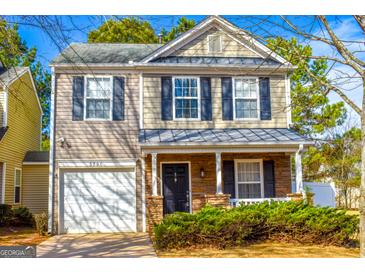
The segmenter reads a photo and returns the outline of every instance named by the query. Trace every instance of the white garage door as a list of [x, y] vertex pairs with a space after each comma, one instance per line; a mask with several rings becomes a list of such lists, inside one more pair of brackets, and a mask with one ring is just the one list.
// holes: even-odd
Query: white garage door
[[63, 209], [64, 213], [63, 220], [63, 233], [78, 233], [101, 232], [119, 232], [136, 231], [136, 211], [135, 174], [133, 170], [113, 171], [102, 171], [68, 171], [63, 173], [63, 192], [64, 200]]

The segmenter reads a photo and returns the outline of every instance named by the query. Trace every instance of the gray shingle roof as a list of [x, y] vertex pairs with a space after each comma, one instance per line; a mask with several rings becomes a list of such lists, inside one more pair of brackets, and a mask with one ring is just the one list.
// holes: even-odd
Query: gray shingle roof
[[0, 71], [0, 86], [4, 86], [6, 87], [12, 80], [16, 78], [20, 75], [24, 73], [28, 68], [29, 67], [15, 67], [4, 71], [1, 73]]
[[238, 129], [148, 129], [140, 130], [139, 135], [139, 142], [143, 145], [167, 145], [171, 144], [182, 145], [196, 144], [201, 145], [208, 145], [215, 144], [219, 145], [228, 144], [240, 145], [251, 144], [265, 144], [269, 143], [280, 144], [297, 144], [304, 143], [309, 144], [311, 141], [290, 129], [284, 128], [269, 128], [265, 129], [257, 128], [240, 128]]
[[8, 127], [0, 127], [0, 142], [5, 135], [8, 129]]
[[28, 151], [25, 156], [23, 162], [49, 162], [49, 152], [47, 151]]
[[68, 47], [51, 62], [53, 64], [82, 64], [86, 63], [90, 64], [111, 63], [128, 63], [130, 60], [135, 62], [139, 61], [163, 45], [159, 44], [133, 44], [111, 43], [73, 43]]

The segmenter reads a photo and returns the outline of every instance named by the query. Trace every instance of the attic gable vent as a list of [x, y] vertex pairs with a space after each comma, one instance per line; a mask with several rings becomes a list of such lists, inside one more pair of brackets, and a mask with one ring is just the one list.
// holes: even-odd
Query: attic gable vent
[[208, 38], [208, 52], [213, 53], [218, 53], [222, 51], [222, 45], [221, 36], [219, 35], [209, 35]]

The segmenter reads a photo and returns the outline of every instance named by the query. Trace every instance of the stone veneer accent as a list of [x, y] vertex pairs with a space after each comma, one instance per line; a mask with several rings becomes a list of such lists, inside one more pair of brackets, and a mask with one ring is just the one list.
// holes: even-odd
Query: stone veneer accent
[[209, 204], [209, 205], [217, 207], [221, 207], [228, 208], [230, 205], [230, 194], [217, 194], [213, 195], [205, 195], [205, 204]]
[[[190, 162], [192, 201], [192, 211], [195, 212], [202, 208], [207, 202], [215, 206], [229, 206], [229, 197], [226, 195], [216, 195], [216, 182], [215, 159], [215, 154], [211, 153], [199, 154], [157, 154], [157, 160], [158, 194], [158, 198], [153, 199], [148, 197], [152, 194], [152, 176], [151, 155], [147, 155], [145, 162], [145, 176], [147, 204], [147, 214], [151, 214], [154, 220], [161, 220], [163, 215], [163, 200], [161, 190], [160, 166], [162, 162], [176, 163], [181, 162]], [[276, 197], [284, 197], [291, 192], [291, 168], [290, 155], [283, 153], [222, 153], [222, 165], [224, 161], [238, 159], [254, 159], [273, 160], [275, 167]], [[200, 169], [203, 168], [205, 172], [204, 178], [200, 178]], [[154, 203], [158, 210], [149, 208]], [[157, 205], [150, 200], [158, 200]], [[224, 181], [223, 184], [223, 193], [224, 191]], [[150, 220], [147, 225], [150, 226]]]
[[[292, 201], [296, 201], [300, 202], [304, 200], [303, 194], [301, 193], [288, 193], [287, 196]], [[304, 195], [306, 196], [306, 201], [308, 204], [313, 206], [314, 204], [314, 193], [310, 192], [308, 192]]]
[[163, 197], [161, 196], [147, 196], [146, 198], [147, 218], [147, 230], [151, 235], [153, 232], [153, 228], [155, 224], [159, 224], [162, 221], [163, 217]]

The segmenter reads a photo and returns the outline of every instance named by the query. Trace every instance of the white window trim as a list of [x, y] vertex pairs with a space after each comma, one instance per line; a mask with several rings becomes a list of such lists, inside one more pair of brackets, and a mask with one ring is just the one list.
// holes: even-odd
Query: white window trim
[[[223, 49], [222, 40], [222, 35], [218, 34], [210, 34], [212, 35], [208, 35], [207, 38], [207, 45], [208, 53], [222, 53]], [[211, 51], [210, 48], [210, 37], [212, 37], [213, 36], [218, 36], [220, 41], [220, 47], [219, 51]]]
[[4, 204], [5, 202], [5, 188], [6, 172], [6, 162], [2, 162], [2, 177], [0, 178], [1, 182], [0, 182], [2, 186], [1, 191], [1, 198], [0, 203]]
[[8, 92], [6, 88], [3, 92], [4, 92], [3, 96], [4, 104], [3, 115], [2, 120], [3, 118], [2, 122], [2, 126], [5, 127], [8, 125]]
[[[172, 83], [173, 103], [173, 120], [178, 121], [200, 121], [201, 119], [201, 100], [200, 81], [200, 77], [192, 76], [176, 76], [172, 77]], [[175, 79], [196, 79], [197, 83], [197, 97], [184, 97], [184, 99], [197, 99], [198, 101], [198, 117], [196, 118], [176, 118], [176, 110], [175, 101], [176, 97], [175, 96]]]
[[[112, 121], [113, 119], [112, 115], [113, 113], [113, 95], [114, 85], [113, 76], [109, 75], [88, 75], [84, 76], [84, 120], [87, 121]], [[99, 118], [87, 118], [87, 83], [88, 79], [95, 79], [98, 78], [109, 78], [111, 82], [111, 98], [96, 98], [99, 99], [110, 99], [110, 104], [111, 102], [110, 108], [110, 112], [109, 119]]]
[[[259, 78], [257, 77], [234, 77], [232, 81], [233, 101], [233, 119], [236, 120], [240, 121], [241, 120], [246, 121], [244, 120], [251, 121], [257, 121], [261, 119], [260, 116], [260, 99], [259, 82]], [[236, 95], [235, 84], [236, 80], [249, 80], [252, 79], [256, 80], [256, 89], [257, 109], [257, 118], [237, 118], [236, 115]], [[255, 98], [250, 98], [246, 97], [248, 98], [238, 98], [241, 99], [253, 99]]]
[[[22, 194], [21, 196], [22, 190], [22, 169], [20, 168], [15, 168], [14, 171], [14, 194], [13, 198], [14, 204], [21, 204], [22, 198]], [[15, 193], [16, 193], [15, 191], [17, 186], [16, 183], [16, 172], [19, 171], [20, 171], [20, 182], [18, 187], [20, 187], [19, 200], [19, 202], [16, 202], [15, 199]]]
[[[260, 179], [261, 197], [259, 198], [264, 198], [264, 182], [263, 163], [263, 159], [235, 159], [234, 161], [235, 173], [235, 189], [236, 197], [234, 198], [238, 198], [238, 183], [239, 185], [238, 178], [238, 164], [241, 163], [259, 163], [260, 169]], [[256, 182], [242, 182], [239, 184], [248, 184], [259, 183], [255, 181]]]

